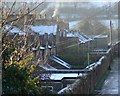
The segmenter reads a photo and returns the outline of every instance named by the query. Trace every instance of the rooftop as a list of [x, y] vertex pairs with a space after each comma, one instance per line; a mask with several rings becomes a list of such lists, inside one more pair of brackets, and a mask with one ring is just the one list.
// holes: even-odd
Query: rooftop
[[85, 35], [85, 34], [79, 32], [76, 32], [72, 33], [67, 33], [67, 37], [78, 37], [80, 42], [81, 43], [85, 43], [92, 40], [92, 39]]
[[26, 33], [15, 26], [7, 25], [5, 25], [3, 29], [3, 32], [9, 31], [9, 34], [19, 33], [19, 35], [24, 35]]
[[46, 79], [55, 80], [61, 80], [66, 77], [77, 77], [83, 74], [79, 74], [78, 76], [78, 73], [54, 73], [52, 74], [42, 74], [41, 77], [42, 80], [48, 80]]
[[59, 58], [55, 56], [52, 56], [51, 59], [61, 65], [65, 67], [66, 68], [70, 69], [71, 67], [72, 66]]
[[94, 37], [95, 38], [108, 38], [108, 35], [105, 35], [101, 34]]
[[53, 25], [47, 26], [42, 25], [40, 26], [28, 25], [28, 26], [33, 32], [37, 32], [42, 35], [46, 33], [51, 34], [49, 33], [54, 33], [52, 34], [56, 35], [57, 25]]
[[71, 29], [75, 27], [79, 22], [80, 21], [72, 21], [70, 22], [69, 23], [69, 28]]

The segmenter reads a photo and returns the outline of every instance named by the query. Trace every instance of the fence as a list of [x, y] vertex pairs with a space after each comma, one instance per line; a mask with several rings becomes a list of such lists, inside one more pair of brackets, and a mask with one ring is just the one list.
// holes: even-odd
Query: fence
[[119, 48], [120, 42], [119, 42], [114, 45], [107, 51], [105, 56], [101, 57], [98, 62], [92, 64], [86, 67], [86, 68], [84, 69], [88, 71], [81, 76], [79, 76], [77, 80], [72, 84], [59, 91], [58, 94], [90, 94], [94, 91], [95, 87], [98, 82], [107, 71], [110, 67], [111, 62], [115, 56], [119, 56], [120, 53]]

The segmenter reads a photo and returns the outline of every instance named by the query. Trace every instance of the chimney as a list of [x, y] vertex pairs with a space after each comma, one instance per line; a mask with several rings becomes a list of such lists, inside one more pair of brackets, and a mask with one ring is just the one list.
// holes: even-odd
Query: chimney
[[52, 16], [52, 21], [54, 19]]
[[44, 16], [44, 19], [48, 19], [46, 17], [46, 13]]
[[59, 22], [59, 16], [57, 16], [56, 21]]
[[40, 19], [42, 18], [41, 14], [39, 15]]
[[30, 11], [30, 9], [28, 7], [27, 10], [28, 14]]

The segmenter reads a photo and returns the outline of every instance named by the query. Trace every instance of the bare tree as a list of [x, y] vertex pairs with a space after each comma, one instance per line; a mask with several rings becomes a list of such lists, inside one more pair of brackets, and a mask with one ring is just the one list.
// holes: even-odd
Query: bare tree
[[[30, 34], [29, 29], [26, 29], [26, 26], [25, 26], [28, 22], [29, 20], [29, 24], [30, 24], [34, 23], [32, 22], [35, 15], [34, 13], [32, 18], [27, 18], [27, 16], [37, 8], [45, 2], [38, 3], [40, 4], [34, 3], [32, 8], [27, 8], [25, 3], [23, 1], [24, 7], [19, 6], [21, 7], [16, 8], [16, 2], [12, 2], [11, 7], [8, 2], [2, 2], [1, 7], [1, 12], [2, 16], [0, 19], [0, 29], [3, 36], [2, 37], [2, 50], [0, 53], [0, 54], [2, 57], [3, 62], [2, 63], [3, 79], [2, 77], [3, 83], [3, 94], [22, 94], [20, 93], [27, 94], [36, 94], [40, 93], [40, 88], [38, 87], [39, 81], [39, 77], [36, 77], [32, 76], [37, 66], [41, 61], [42, 60], [37, 60], [33, 62], [33, 58], [34, 54], [32, 50], [31, 51], [31, 47], [35, 45], [35, 43], [37, 43], [39, 39], [37, 35], [35, 36], [35, 40], [28, 43], [28, 41]], [[20, 32], [16, 33], [12, 36], [10, 35], [11, 31], [12, 30], [16, 27], [18, 27], [17, 24], [22, 20], [24, 21], [20, 23], [19, 29], [24, 31], [25, 34], [22, 36], [20, 36]], [[6, 29], [6, 26], [7, 28], [9, 24], [9, 28]]]

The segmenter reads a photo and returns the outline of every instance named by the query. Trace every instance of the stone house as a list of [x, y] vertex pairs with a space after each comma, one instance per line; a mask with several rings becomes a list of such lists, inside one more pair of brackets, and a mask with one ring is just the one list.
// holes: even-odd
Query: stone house
[[93, 48], [98, 49], [104, 49], [104, 50], [108, 49], [109, 38], [108, 35], [97, 35], [99, 36], [95, 36], [94, 39], [94, 43], [95, 47]]

